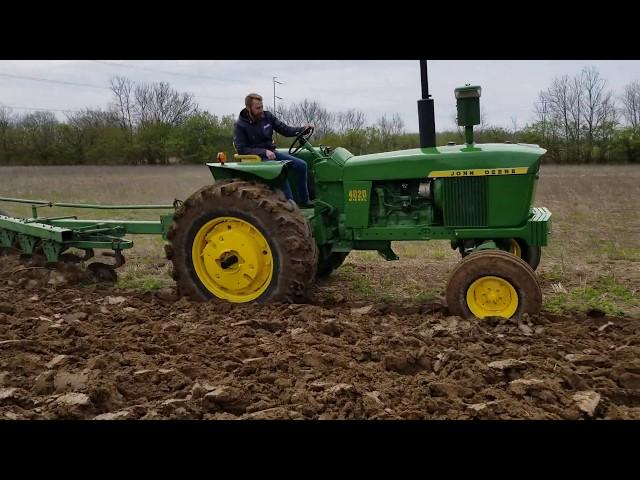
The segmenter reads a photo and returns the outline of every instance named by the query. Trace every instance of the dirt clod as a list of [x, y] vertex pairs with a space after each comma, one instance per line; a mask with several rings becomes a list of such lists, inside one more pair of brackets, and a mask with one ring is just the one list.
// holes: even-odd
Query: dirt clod
[[572, 398], [577, 404], [578, 408], [589, 416], [593, 417], [600, 401], [601, 397], [597, 392], [591, 391], [580, 391], [573, 395]]
[[[111, 420], [128, 419], [377, 419], [640, 418], [640, 330], [636, 319], [617, 317], [596, 318], [545, 314], [511, 321], [497, 318], [475, 321], [447, 315], [445, 307], [434, 299], [422, 304], [351, 302], [292, 305], [287, 304], [239, 305], [173, 299], [170, 292], [124, 296], [108, 285], [96, 290], [46, 284], [50, 270], [36, 268], [0, 278], [0, 418], [81, 419]], [[29, 275], [38, 283], [30, 292], [17, 281]], [[10, 262], [0, 264], [0, 273], [21, 267]]]

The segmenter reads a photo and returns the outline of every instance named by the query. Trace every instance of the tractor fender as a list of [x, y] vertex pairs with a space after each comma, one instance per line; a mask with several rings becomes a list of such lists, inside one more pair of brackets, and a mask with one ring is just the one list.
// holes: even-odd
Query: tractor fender
[[286, 175], [285, 163], [280, 161], [263, 161], [258, 163], [250, 162], [227, 162], [223, 164], [217, 163], [206, 163], [209, 168], [215, 180], [219, 180], [232, 178], [253, 179], [257, 178], [269, 182], [273, 181], [283, 175]]

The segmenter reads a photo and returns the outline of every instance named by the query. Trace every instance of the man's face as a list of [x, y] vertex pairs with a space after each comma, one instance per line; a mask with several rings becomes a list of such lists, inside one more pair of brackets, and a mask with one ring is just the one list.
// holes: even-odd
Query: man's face
[[253, 99], [251, 104], [250, 111], [251, 115], [254, 119], [259, 120], [263, 118], [264, 114], [263, 103], [262, 101]]

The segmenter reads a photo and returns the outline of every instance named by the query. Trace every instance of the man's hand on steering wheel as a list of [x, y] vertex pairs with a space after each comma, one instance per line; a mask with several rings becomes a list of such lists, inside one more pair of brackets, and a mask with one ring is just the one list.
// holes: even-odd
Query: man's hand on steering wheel
[[289, 154], [294, 155], [299, 152], [313, 134], [315, 127], [313, 124], [308, 124], [302, 132], [298, 134], [289, 149]]

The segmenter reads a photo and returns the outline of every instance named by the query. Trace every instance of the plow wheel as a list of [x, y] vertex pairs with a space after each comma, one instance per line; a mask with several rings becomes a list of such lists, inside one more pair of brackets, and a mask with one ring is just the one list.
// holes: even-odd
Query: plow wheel
[[532, 315], [540, 312], [542, 305], [542, 292], [532, 269], [526, 262], [510, 253], [498, 250], [486, 250], [470, 254], [459, 263], [451, 274], [446, 291], [446, 301], [451, 314], [467, 318], [495, 316], [509, 318], [526, 313]]
[[202, 188], [187, 199], [177, 212], [168, 233], [169, 244], [165, 248], [168, 259], [172, 261], [174, 278], [181, 294], [195, 300], [223, 299], [235, 303], [258, 302], [288, 302], [299, 303], [304, 301], [316, 274], [318, 252], [309, 224], [300, 211], [287, 201], [281, 192], [275, 192], [264, 184], [238, 180], [227, 180]]
[[95, 262], [88, 265], [87, 268], [90, 271], [97, 282], [112, 283], [116, 283], [118, 279], [117, 274], [113, 266], [99, 262]]

